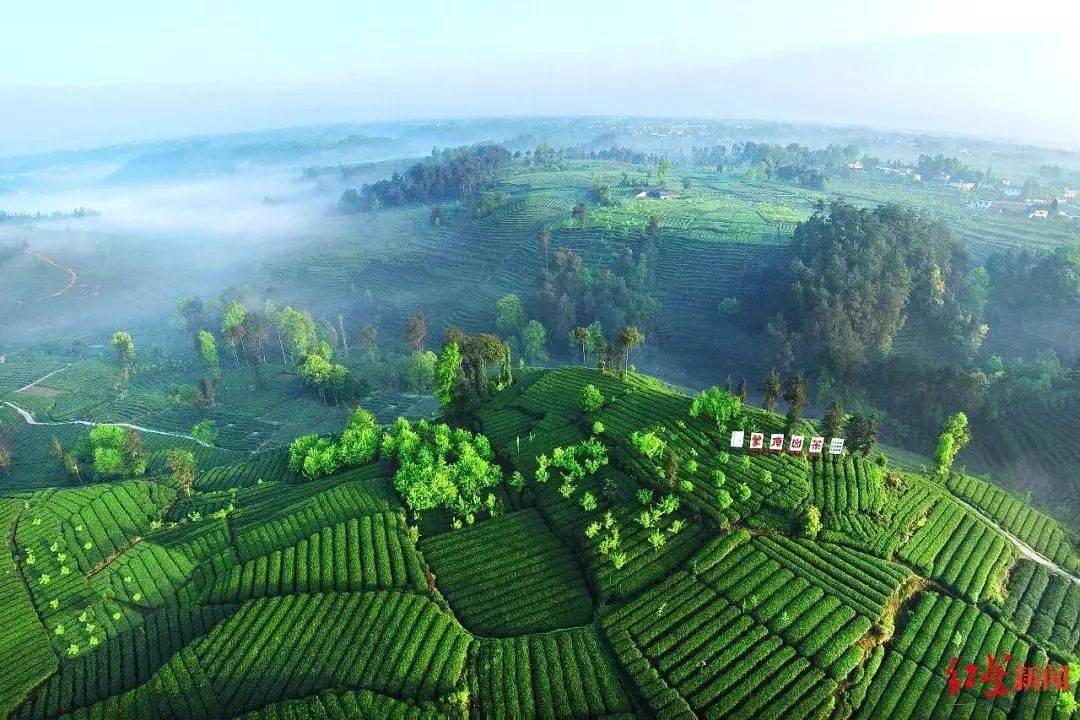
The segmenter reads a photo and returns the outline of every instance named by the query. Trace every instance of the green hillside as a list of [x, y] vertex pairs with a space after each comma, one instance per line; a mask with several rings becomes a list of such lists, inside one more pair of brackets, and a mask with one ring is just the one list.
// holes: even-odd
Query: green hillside
[[[1057, 692], [1015, 692], [987, 700], [980, 685], [949, 694], [945, 670], [951, 657], [980, 663], [988, 653], [1011, 653], [1014, 664], [1077, 663], [1080, 641], [1080, 554], [1059, 524], [980, 480], [955, 473], [945, 482], [913, 471], [896, 471], [878, 454], [825, 458], [750, 453], [728, 447], [728, 428], [783, 433], [784, 417], [746, 406], [722, 429], [676, 388], [648, 376], [567, 367], [518, 372], [514, 382], [457, 419], [487, 438], [499, 481], [475, 511], [423, 510], [403, 501], [400, 423], [373, 459], [314, 480], [288, 470], [284, 450], [250, 454], [206, 448], [183, 439], [146, 434], [149, 462], [138, 477], [72, 486], [49, 447], [52, 434], [74, 445], [81, 426], [14, 426], [23, 469], [1, 484], [0, 514], [10, 550], [4, 553], [0, 710], [14, 718], [532, 718], [924, 718], [1065, 719]], [[165, 450], [185, 446], [196, 451], [197, 472], [189, 492], [170, 469]], [[602, 401], [584, 411], [580, 400], [587, 385], [598, 389]], [[809, 507], [820, 511], [820, 528], [807, 521]]]

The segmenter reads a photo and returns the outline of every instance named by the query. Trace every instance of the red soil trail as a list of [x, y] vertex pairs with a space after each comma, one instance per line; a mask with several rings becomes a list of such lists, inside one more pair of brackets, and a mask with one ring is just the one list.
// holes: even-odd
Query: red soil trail
[[29, 302], [48, 299], [59, 296], [71, 289], [75, 285], [78, 280], [78, 274], [74, 269], [60, 264], [45, 255], [33, 251], [27, 248], [25, 252], [38, 258], [51, 265], [68, 273], [69, 277], [68, 283], [62, 288], [52, 293], [31, 299]]

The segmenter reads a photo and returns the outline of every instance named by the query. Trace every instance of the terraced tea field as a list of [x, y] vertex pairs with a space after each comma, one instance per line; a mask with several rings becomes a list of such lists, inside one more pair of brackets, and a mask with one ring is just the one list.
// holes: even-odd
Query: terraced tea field
[[[988, 652], [1010, 652], [1019, 663], [1076, 661], [1080, 586], [1055, 566], [1075, 566], [1077, 553], [1061, 526], [983, 482], [956, 474], [946, 485], [911, 471], [896, 475], [867, 458], [846, 456], [816, 460], [733, 450], [713, 420], [689, 415], [691, 399], [658, 379], [570, 367], [519, 372], [515, 384], [486, 401], [471, 420], [492, 442], [506, 474], [519, 470], [523, 487], [500, 486], [494, 507], [457, 530], [437, 511], [418, 522], [395, 490], [395, 467], [386, 457], [312, 481], [289, 471], [282, 448], [249, 453], [207, 448], [177, 437], [145, 435], [152, 455], [144, 477], [72, 487], [49, 447], [53, 432], [72, 443], [85, 426], [12, 426], [22, 460], [0, 500], [7, 544], [0, 577], [0, 711], [25, 720], [140, 718], [609, 718], [990, 718], [1064, 720], [1053, 692], [1023, 692], [988, 700], [976, 688], [949, 695], [944, 672], [951, 656], [978, 662]], [[538, 479], [539, 457], [558, 458], [586, 441], [602, 448], [606, 460], [572, 486]], [[172, 481], [162, 456], [168, 447], [189, 447], [199, 455], [191, 495]], [[651, 432], [674, 457], [674, 477], [631, 438]], [[780, 430], [783, 418], [748, 407], [735, 422], [744, 429]], [[823, 528], [815, 538], [801, 531], [801, 511], [810, 504], [821, 509]], [[596, 385], [605, 400], [599, 409], [584, 413], [578, 401], [586, 384]], [[1046, 554], [1051, 566], [1020, 559], [1012, 534]]]

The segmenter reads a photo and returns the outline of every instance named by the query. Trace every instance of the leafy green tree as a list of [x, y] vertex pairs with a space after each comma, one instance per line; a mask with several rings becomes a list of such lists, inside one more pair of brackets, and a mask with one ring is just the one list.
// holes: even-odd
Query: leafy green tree
[[600, 390], [594, 384], [587, 384], [582, 390], [579, 400], [579, 405], [582, 410], [586, 412], [593, 412], [600, 409], [603, 405], [604, 399]]
[[292, 471], [300, 473], [307, 478], [312, 479], [333, 474], [341, 465], [341, 461], [336, 443], [329, 438], [317, 435], [305, 435], [297, 438], [290, 444], [288, 466]]
[[379, 426], [374, 416], [363, 408], [358, 408], [351, 415], [341, 435], [338, 445], [338, 457], [343, 464], [351, 466], [359, 466], [365, 464], [374, 458], [378, 449], [381, 433]]
[[520, 333], [527, 323], [523, 305], [518, 295], [510, 293], [497, 300], [496, 307], [497, 314], [496, 321], [496, 326], [507, 337], [512, 337]]
[[375, 365], [375, 353], [378, 348], [378, 327], [370, 322], [358, 328], [358, 341], [360, 349], [368, 351], [371, 364]]
[[185, 496], [191, 496], [194, 492], [193, 488], [196, 475], [196, 459], [194, 453], [187, 449], [171, 448], [167, 454], [167, 464], [170, 470], [172, 480]]
[[219, 435], [219, 431], [216, 427], [214, 422], [208, 418], [195, 423], [188, 433], [194, 438], [208, 445], [213, 445], [217, 440]]
[[193, 339], [199, 330], [204, 326], [206, 314], [203, 301], [197, 297], [184, 297], [179, 300], [174, 318], [174, 324], [184, 330]]
[[855, 450], [861, 453], [864, 457], [869, 454], [877, 440], [879, 430], [877, 416], [870, 414], [855, 413], [851, 417], [849, 424], [851, 443]]
[[463, 429], [452, 429], [444, 424], [432, 424], [423, 419], [414, 425], [400, 417], [382, 441], [381, 451], [398, 462], [394, 480], [395, 488], [416, 515], [431, 509], [442, 508], [453, 514], [457, 520], [471, 523], [479, 510], [490, 506], [487, 500], [491, 490], [504, 481], [502, 471], [494, 461], [492, 449], [486, 437]]
[[942, 426], [942, 432], [939, 436], [934, 458], [938, 476], [944, 478], [948, 476], [956, 455], [971, 441], [968, 426], [968, 419], [965, 413], [959, 412], [946, 419]]
[[124, 368], [130, 370], [134, 361], [135, 353], [135, 345], [131, 335], [125, 331], [116, 331], [111, 338], [111, 344], [117, 355], [119, 361]]
[[651, 430], [645, 431], [638, 430], [631, 433], [631, 441], [635, 448], [644, 456], [652, 460], [656, 460], [663, 454], [667, 447], [667, 443], [656, 432]]
[[275, 319], [278, 330], [279, 342], [281, 346], [283, 361], [287, 364], [294, 362], [296, 358], [303, 358], [312, 353], [317, 343], [317, 333], [315, 321], [308, 312], [294, 309], [290, 306], [286, 306], [278, 312]]
[[221, 334], [233, 353], [235, 361], [239, 363], [236, 350], [238, 344], [243, 350], [244, 321], [247, 313], [245, 307], [236, 300], [230, 300], [226, 306], [222, 318]]
[[406, 375], [406, 385], [411, 391], [419, 393], [429, 391], [433, 386], [438, 359], [437, 355], [429, 350], [413, 352], [409, 359], [408, 371]]
[[311, 354], [305, 361], [298, 371], [298, 375], [303, 383], [317, 392], [320, 398], [325, 402], [331, 397], [335, 404], [339, 402], [349, 380], [349, 371], [345, 366], [331, 362], [319, 354]]
[[93, 466], [97, 476], [104, 479], [121, 476], [123, 470], [123, 456], [121, 451], [115, 448], [109, 447], [96, 447], [93, 451]]
[[88, 459], [99, 479], [140, 475], [145, 472], [146, 462], [146, 454], [142, 447], [141, 434], [116, 425], [97, 425], [78, 443], [77, 456]]
[[660, 158], [657, 167], [657, 171], [658, 181], [660, 185], [664, 185], [666, 182], [673, 167], [673, 163], [666, 155]]
[[624, 327], [620, 332], [618, 339], [619, 346], [622, 351], [624, 360], [624, 371], [628, 369], [629, 365], [629, 358], [630, 350], [644, 342], [646, 336], [636, 327], [632, 325]]
[[707, 390], [700, 392], [693, 400], [690, 409], [690, 415], [695, 418], [704, 415], [716, 423], [719, 431], [723, 432], [728, 422], [737, 420], [741, 410], [741, 402], [739, 398], [717, 387], [713, 386]]
[[572, 331], [570, 339], [572, 344], [581, 346], [582, 364], [586, 364], [586, 351], [590, 338], [590, 331], [588, 327], [579, 326]]
[[800, 517], [800, 521], [799, 534], [804, 537], [811, 538], [816, 538], [822, 529], [821, 512], [816, 506], [807, 506], [803, 511]]
[[404, 336], [409, 347], [413, 350], [423, 350], [428, 330], [428, 322], [425, 314], [420, 313], [407, 318], [404, 330]]
[[740, 381], [736, 391], [736, 395], [741, 403], [744, 404], [746, 403], [747, 393], [746, 378], [742, 378]]
[[547, 341], [547, 331], [541, 323], [535, 320], [531, 320], [526, 324], [521, 332], [522, 344], [522, 353], [527, 363], [534, 365], [546, 363], [549, 359], [546, 349]]
[[197, 336], [198, 347], [200, 356], [205, 364], [211, 369], [216, 370], [219, 366], [219, 359], [216, 341], [213, 335], [208, 330], [199, 330]]
[[444, 346], [437, 360], [435, 371], [435, 395], [443, 407], [449, 407], [453, 402], [453, 388], [462, 360], [458, 342], [449, 342]]
[[763, 408], [770, 412], [775, 412], [778, 400], [782, 392], [782, 387], [779, 375], [775, 369], [771, 369], [768, 374], [762, 388], [764, 394], [763, 403]]

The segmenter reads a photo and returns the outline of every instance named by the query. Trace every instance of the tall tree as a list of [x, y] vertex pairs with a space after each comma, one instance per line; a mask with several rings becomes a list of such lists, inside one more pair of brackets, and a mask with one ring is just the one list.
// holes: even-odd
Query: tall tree
[[585, 229], [588, 225], [590, 216], [590, 212], [587, 203], [582, 202], [573, 206], [571, 215], [577, 222], [580, 228]]
[[239, 343], [242, 347], [244, 328], [244, 320], [246, 316], [246, 308], [236, 300], [230, 300], [227, 304], [222, 317], [222, 324], [221, 333], [227, 344], [233, 352], [235, 361], [239, 363], [236, 348]]
[[628, 369], [630, 350], [644, 342], [646, 336], [636, 327], [631, 325], [625, 327], [620, 331], [618, 339], [619, 344], [624, 356], [624, 371]]
[[113, 334], [111, 344], [117, 355], [119, 361], [125, 370], [130, 371], [135, 355], [135, 345], [131, 335], [125, 331], [118, 331]]
[[949, 475], [955, 456], [971, 441], [968, 426], [968, 419], [965, 413], [958, 412], [945, 420], [942, 425], [942, 431], [939, 436], [935, 456], [936, 471], [939, 477], [945, 478]]
[[409, 317], [406, 321], [404, 332], [405, 339], [412, 350], [423, 350], [428, 330], [428, 322], [425, 314], [420, 313]]
[[807, 403], [807, 392], [806, 381], [800, 373], [795, 373], [784, 396], [789, 405], [786, 417], [786, 425], [789, 431], [792, 429], [801, 417], [804, 409]]
[[572, 333], [572, 339], [576, 344], [580, 344], [582, 357], [582, 365], [586, 364], [586, 349], [590, 339], [590, 330], [586, 327], [579, 326], [574, 329]]
[[371, 364], [375, 364], [375, 353], [378, 347], [378, 327], [371, 323], [367, 323], [358, 329], [358, 342], [360, 348], [368, 351]]
[[851, 417], [849, 426], [852, 446], [864, 456], [869, 454], [877, 440], [878, 434], [878, 424], [876, 415], [869, 414], [855, 413]]
[[338, 313], [337, 319], [338, 321], [339, 335], [341, 339], [345, 357], [347, 360], [349, 357], [349, 349], [342, 315]]
[[196, 459], [192, 450], [172, 448], [167, 452], [167, 461], [171, 474], [172, 480], [185, 496], [191, 496], [196, 475]]
[[546, 350], [547, 340], [547, 332], [543, 325], [535, 320], [531, 320], [525, 326], [521, 333], [522, 341], [522, 352], [526, 362], [535, 365], [546, 363], [549, 358]]
[[764, 395], [763, 400], [763, 408], [770, 412], [775, 412], [777, 404], [782, 392], [782, 385], [779, 375], [775, 369], [771, 369], [768, 374], [762, 387]]
[[496, 302], [496, 326], [507, 337], [512, 337], [520, 333], [526, 324], [526, 318], [523, 305], [518, 295], [512, 293], [503, 296]]
[[550, 238], [550, 230], [544, 228], [540, 230], [538, 237], [538, 248], [541, 261], [541, 265], [542, 269], [547, 269], [549, 256]]
[[449, 407], [453, 401], [453, 388], [456, 377], [461, 364], [461, 356], [458, 342], [448, 342], [441, 351], [436, 364], [435, 373], [435, 385], [434, 394], [443, 407]]
[[199, 330], [197, 337], [199, 353], [203, 361], [210, 370], [217, 370], [219, 366], [219, 359], [215, 337], [208, 330]]
[[736, 391], [736, 394], [742, 404], [745, 404], [747, 395], [746, 379], [742, 378], [740, 381]]
[[845, 414], [842, 405], [838, 402], [834, 400], [825, 410], [823, 421], [823, 430], [826, 437], [844, 437]]

